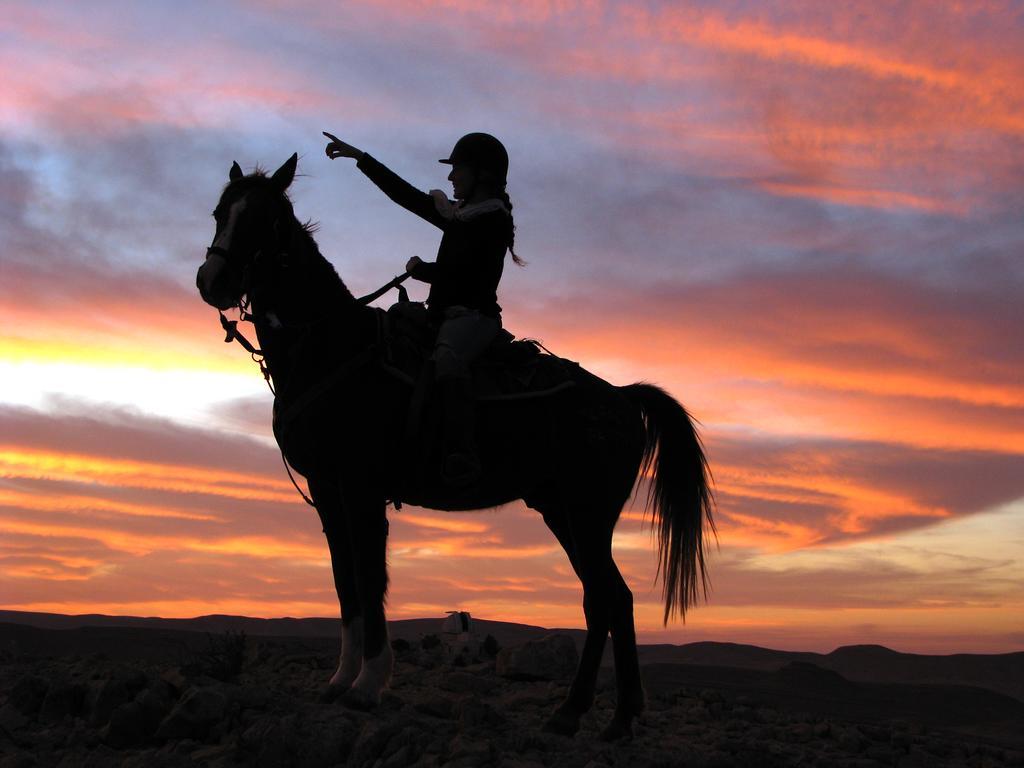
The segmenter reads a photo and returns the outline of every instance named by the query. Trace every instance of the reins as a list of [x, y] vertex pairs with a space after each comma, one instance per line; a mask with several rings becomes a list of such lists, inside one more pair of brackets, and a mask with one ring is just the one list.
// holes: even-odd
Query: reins
[[[238, 308], [240, 312], [239, 320], [228, 320], [222, 309], [218, 311], [221, 325], [225, 333], [224, 343], [236, 341], [246, 350], [257, 364], [276, 402], [277, 393], [263, 352], [252, 344], [237, 327], [239, 322], [252, 322], [254, 317], [248, 310], [248, 300], [239, 299]], [[305, 392], [280, 415], [278, 421], [283, 424], [337, 383], [346, 377], [370, 358], [373, 350], [372, 346], [348, 360], [323, 381]], [[400, 302], [408, 302], [408, 291], [402, 284], [411, 274], [407, 272], [397, 276], [373, 292], [357, 299], [357, 304], [365, 306], [394, 288], [398, 289]], [[308, 505], [315, 508], [315, 504], [297, 483], [284, 453], [283, 438], [284, 427], [282, 425], [282, 439], [277, 440], [282, 460], [289, 478], [296, 490]], [[396, 509], [399, 502], [395, 501]]]
[[[245, 322], [253, 320], [253, 315], [247, 311], [248, 304], [239, 300], [240, 320], [228, 320], [223, 311], [218, 310], [222, 327], [226, 335], [224, 340], [226, 344], [234, 340], [238, 342], [253, 358], [258, 363], [272, 393], [276, 395], [271, 381], [269, 372], [264, 365], [262, 351], [256, 348], [237, 328], [238, 322]], [[371, 293], [361, 297], [356, 300], [359, 305], [366, 305], [379, 298], [393, 288], [398, 289], [400, 302], [408, 302], [408, 291], [402, 284], [411, 274], [407, 272], [397, 276], [387, 283]]]

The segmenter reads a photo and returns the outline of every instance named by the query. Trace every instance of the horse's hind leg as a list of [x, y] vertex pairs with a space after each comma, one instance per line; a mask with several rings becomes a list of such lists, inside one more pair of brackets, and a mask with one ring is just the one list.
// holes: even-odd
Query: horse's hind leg
[[563, 546], [575, 571], [583, 583], [584, 595], [583, 605], [587, 627], [587, 634], [577, 671], [566, 700], [556, 709], [544, 726], [545, 730], [572, 736], [578, 731], [581, 716], [593, 705], [597, 678], [606, 641], [611, 625], [612, 605], [615, 598], [613, 573], [614, 565], [611, 555], [611, 541], [614, 518], [591, 511], [592, 517], [579, 508], [569, 512], [553, 509], [542, 512], [545, 522]]
[[339, 490], [335, 479], [326, 480], [312, 475], [309, 479], [310, 491], [320, 517], [330, 552], [334, 582], [340, 605], [342, 622], [342, 644], [338, 668], [330, 679], [327, 694], [327, 698], [334, 698], [348, 690], [360, 672], [363, 653], [363, 626], [362, 609], [355, 579], [354, 554], [346, 512], [342, 505]]
[[612, 566], [616, 590], [616, 597], [611, 618], [611, 629], [616, 679], [616, 709], [612, 720], [601, 734], [602, 739], [611, 740], [632, 734], [632, 719], [645, 709], [645, 697], [640, 673], [635, 631], [632, 593], [614, 562]]

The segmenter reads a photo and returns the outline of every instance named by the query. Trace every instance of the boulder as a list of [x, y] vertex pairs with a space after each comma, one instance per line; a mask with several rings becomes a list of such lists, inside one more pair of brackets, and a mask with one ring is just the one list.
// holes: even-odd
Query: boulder
[[433, 695], [415, 703], [414, 708], [419, 712], [442, 719], [453, 719], [456, 717], [455, 710], [455, 701], [450, 697], [438, 695]]
[[[412, 719], [400, 714], [392, 721], [368, 721], [361, 732], [348, 757], [348, 765], [358, 768], [365, 766], [379, 765], [409, 743], [412, 735], [418, 730]], [[418, 746], [413, 742], [413, 748]]]
[[459, 725], [464, 729], [499, 726], [505, 723], [506, 719], [489, 704], [472, 695], [461, 700], [457, 709], [458, 713]]
[[479, 675], [461, 671], [453, 671], [442, 676], [439, 680], [439, 687], [447, 691], [458, 693], [470, 693], [485, 694], [494, 689], [496, 682], [492, 679]]
[[216, 687], [211, 687], [189, 688], [160, 725], [156, 734], [159, 739], [165, 740], [187, 738], [202, 739], [206, 734], [212, 725], [223, 718], [227, 709], [228, 697]]
[[104, 680], [95, 691], [91, 698], [90, 705], [90, 724], [94, 727], [100, 727], [107, 723], [113, 711], [120, 706], [132, 700], [140, 690], [144, 688], [148, 681], [144, 674], [136, 670], [118, 670], [114, 675]]
[[108, 745], [116, 749], [121, 749], [142, 744], [148, 736], [145, 713], [141, 705], [136, 702], [132, 701], [116, 707], [110, 715], [108, 724], [103, 734], [104, 740]]
[[147, 732], [150, 734], [154, 733], [173, 706], [173, 700], [171, 694], [172, 688], [162, 680], [157, 680], [136, 695], [135, 701], [140, 707], [145, 717]]
[[85, 705], [88, 691], [85, 684], [66, 680], [58, 680], [51, 683], [42, 702], [39, 713], [40, 720], [51, 723], [58, 723], [67, 716], [76, 716], [82, 713]]
[[38, 676], [29, 674], [21, 677], [11, 688], [8, 695], [8, 702], [18, 711], [27, 716], [33, 716], [38, 712], [46, 696], [49, 686], [46, 680]]
[[270, 715], [260, 718], [242, 733], [239, 740], [239, 748], [250, 754], [245, 758], [245, 762], [258, 768], [272, 768], [272, 766], [283, 765], [287, 762], [288, 752], [284, 731], [278, 718]]
[[555, 633], [499, 651], [496, 661], [496, 671], [498, 675], [511, 679], [522, 680], [562, 680], [570, 677], [575, 673], [579, 660], [575, 643], [569, 635]]

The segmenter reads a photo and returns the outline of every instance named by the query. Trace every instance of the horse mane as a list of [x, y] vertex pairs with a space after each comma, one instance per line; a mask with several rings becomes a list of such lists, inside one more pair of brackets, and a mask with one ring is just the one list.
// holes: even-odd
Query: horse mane
[[[293, 225], [293, 232], [298, 238], [300, 247], [310, 259], [309, 263], [318, 278], [313, 283], [323, 295], [317, 296], [318, 301], [335, 301], [346, 302], [354, 300], [354, 296], [344, 283], [334, 266], [322, 254], [314, 237], [320, 225], [310, 219], [305, 222], [300, 222], [295, 215], [293, 203], [286, 189], [285, 190], [279, 194]], [[262, 167], [256, 166], [253, 172], [241, 178], [231, 181], [225, 186], [222, 196], [233, 193], [243, 194], [254, 189], [269, 189], [270, 178]]]

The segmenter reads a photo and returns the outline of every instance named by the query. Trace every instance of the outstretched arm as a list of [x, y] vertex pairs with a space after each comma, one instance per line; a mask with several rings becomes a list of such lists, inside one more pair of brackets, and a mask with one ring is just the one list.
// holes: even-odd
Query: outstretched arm
[[360, 150], [325, 131], [324, 135], [331, 140], [325, 148], [326, 153], [332, 160], [341, 157], [353, 158], [357, 160], [357, 167], [365, 174], [391, 199], [403, 207], [443, 230], [449, 222], [440, 215], [431, 196], [417, 189], [389, 169], [367, 153]]

